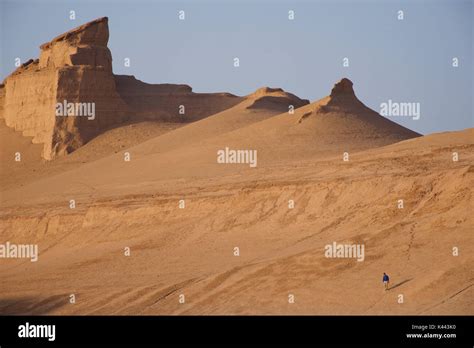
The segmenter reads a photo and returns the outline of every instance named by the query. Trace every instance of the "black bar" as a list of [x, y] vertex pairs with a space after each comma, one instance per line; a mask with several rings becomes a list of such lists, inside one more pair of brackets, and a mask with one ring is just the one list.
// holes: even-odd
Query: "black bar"
[[[283, 344], [287, 345], [304, 344], [328, 344], [351, 345], [357, 344], [394, 345], [458, 345], [473, 347], [473, 316], [249, 316], [28, 316], [0, 316], [0, 344], [1, 348], [36, 343], [51, 345], [88, 344], [107, 344], [136, 346], [142, 344], [250, 344]], [[19, 326], [27, 323], [37, 325], [55, 325], [55, 338], [52, 343], [46, 338], [19, 338]], [[409, 338], [406, 334], [455, 334], [457, 337], [428, 338]]]

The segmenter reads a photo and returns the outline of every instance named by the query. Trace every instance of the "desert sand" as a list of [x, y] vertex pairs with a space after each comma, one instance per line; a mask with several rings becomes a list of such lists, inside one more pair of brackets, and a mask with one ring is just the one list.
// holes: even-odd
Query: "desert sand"
[[[474, 128], [423, 136], [386, 119], [364, 105], [357, 97], [352, 81], [345, 78], [335, 83], [328, 96], [311, 103], [281, 89], [265, 87], [240, 98], [226, 93], [200, 94], [183, 85], [148, 85], [130, 77], [115, 77], [108, 68], [106, 19], [99, 19], [54, 39], [45, 47], [36, 68], [39, 74], [50, 74], [49, 69], [73, 69], [59, 66], [67, 52], [75, 51], [67, 63], [79, 70], [100, 70], [99, 77], [116, 81], [103, 105], [121, 97], [125, 118], [116, 121], [111, 110], [107, 109], [107, 122], [94, 131], [74, 120], [46, 126], [19, 116], [28, 106], [27, 117], [51, 118], [49, 110], [34, 110], [36, 94], [10, 87], [8, 77], [1, 98], [1, 134], [0, 243], [38, 244], [39, 260], [0, 258], [0, 314], [327, 314], [474, 314], [474, 267], [472, 197], [474, 182]], [[257, 150], [258, 166], [217, 162], [217, 152], [225, 148]], [[326, 258], [325, 246], [334, 243], [365, 245], [365, 258], [360, 262], [353, 258]], [[93, 38], [100, 38], [105, 67], [83, 65], [88, 55], [76, 50], [77, 39], [83, 46]], [[184, 121], [173, 111], [176, 105], [190, 103], [197, 112]], [[390, 289], [385, 292], [381, 279], [384, 271], [391, 275]], [[16, 151], [22, 154], [21, 162], [14, 161]], [[157, 98], [172, 103], [164, 106]], [[56, 131], [65, 137], [53, 138]], [[63, 130], [75, 134], [71, 139]], [[22, 97], [32, 102], [22, 104]]]

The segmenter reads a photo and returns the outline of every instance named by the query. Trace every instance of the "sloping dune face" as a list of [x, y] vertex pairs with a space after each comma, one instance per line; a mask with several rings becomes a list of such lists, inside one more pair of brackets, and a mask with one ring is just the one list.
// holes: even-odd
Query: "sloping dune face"
[[[266, 87], [239, 99], [239, 103], [223, 111], [199, 121], [190, 123], [168, 122], [161, 120], [148, 121], [144, 119], [139, 122], [121, 125], [115, 128], [105, 131], [73, 153], [56, 159], [46, 164], [41, 158], [38, 149], [39, 145], [32, 144], [30, 138], [22, 137], [21, 133], [9, 128], [0, 119], [0, 130], [3, 139], [0, 154], [2, 161], [2, 170], [0, 174], [2, 181], [2, 190], [9, 189], [75, 169], [86, 163], [90, 163], [102, 158], [106, 159], [103, 165], [109, 166], [112, 162], [122, 164], [124, 151], [132, 151], [134, 160], [140, 156], [145, 159], [150, 153], [157, 154], [179, 149], [238, 129], [269, 118], [287, 110], [291, 108], [297, 108], [308, 104], [308, 102], [280, 89], [270, 89]], [[111, 171], [99, 169], [102, 162], [91, 164], [95, 168], [89, 171], [88, 176], [95, 176], [101, 173], [109, 177]], [[17, 152], [21, 153], [24, 160], [19, 162], [12, 161]], [[74, 181], [66, 178], [65, 185], [69, 186]], [[61, 180], [53, 179], [56, 188]], [[142, 144], [131, 150], [127, 149], [137, 144]], [[110, 157], [110, 162], [105, 158], [118, 153], [118, 155]], [[131, 167], [140, 170], [140, 165]], [[65, 175], [70, 178], [73, 174], [69, 173]]]
[[260, 124], [249, 130], [255, 134], [260, 133], [265, 140], [271, 138], [276, 142], [280, 142], [285, 145], [278, 147], [274, 147], [274, 151], [280, 151], [280, 155], [285, 155], [289, 157], [311, 155], [317, 153], [319, 157], [332, 154], [373, 148], [386, 145], [419, 136], [420, 135], [395, 123], [390, 121], [367, 107], [357, 99], [350, 80], [342, 78], [333, 88], [329, 96], [311, 104], [296, 110], [294, 114], [284, 114], [279, 117]]
[[[349, 156], [358, 151], [374, 148], [415, 137], [420, 135], [388, 120], [366, 107], [355, 97], [350, 80], [344, 79], [335, 85], [329, 96], [311, 104], [279, 89], [263, 88], [244, 98], [242, 102], [227, 110], [130, 148], [55, 177], [47, 178], [27, 186], [18, 191], [4, 192], [4, 203], [9, 204], [28, 194], [30, 201], [50, 200], [55, 195], [61, 198], [63, 194], [88, 195], [93, 192], [96, 197], [130, 193], [142, 193], [161, 180], [204, 178], [237, 174], [249, 168], [249, 163], [229, 165], [222, 165], [218, 160], [218, 153], [229, 150], [249, 151], [255, 154], [255, 166], [262, 169], [303, 161], [318, 160], [328, 156]], [[89, 189], [84, 191], [84, 180], [86, 176]], [[131, 161], [124, 161], [125, 151], [129, 156]], [[289, 106], [296, 106], [291, 113]]]
[[[0, 270], [3, 281], [0, 308], [1, 313], [68, 314], [387, 314], [464, 314], [472, 312], [473, 278], [472, 228], [473, 142], [474, 130], [432, 135], [353, 154], [346, 163], [339, 155], [271, 169], [259, 167], [211, 179], [175, 180], [147, 183], [147, 192], [106, 198], [94, 197], [93, 191], [76, 201], [76, 209], [69, 209], [70, 194], [47, 204], [12, 206], [2, 209], [0, 229], [3, 239], [17, 243], [38, 243], [39, 261], [4, 259]], [[325, 254], [326, 246], [335, 243], [364, 245], [365, 253], [358, 258], [328, 258]], [[384, 291], [380, 280], [382, 272], [390, 273], [392, 283], [390, 291]], [[74, 306], [67, 301], [73, 292], [78, 298]], [[458, 154], [458, 160], [453, 162], [453, 152]], [[454, 257], [453, 248], [460, 251]]]

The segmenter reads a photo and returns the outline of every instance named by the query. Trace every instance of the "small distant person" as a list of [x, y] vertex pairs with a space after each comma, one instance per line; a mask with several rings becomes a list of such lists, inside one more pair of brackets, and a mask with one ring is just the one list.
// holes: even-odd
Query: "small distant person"
[[383, 273], [383, 281], [385, 290], [388, 290], [389, 288], [389, 276], [385, 273]]

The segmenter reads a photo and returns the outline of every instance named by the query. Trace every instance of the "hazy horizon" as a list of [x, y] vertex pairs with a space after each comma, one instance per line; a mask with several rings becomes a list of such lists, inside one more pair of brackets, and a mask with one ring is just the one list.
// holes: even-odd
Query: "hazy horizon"
[[[39, 46], [62, 33], [96, 18], [109, 16], [110, 39], [108, 45], [112, 53], [114, 74], [132, 75], [146, 83], [180, 83], [190, 85], [195, 92], [227, 92], [239, 95], [246, 95], [263, 86], [279, 87], [300, 97], [314, 101], [328, 95], [335, 82], [346, 76], [354, 82], [354, 90], [359, 99], [375, 111], [380, 112], [380, 104], [387, 101], [420, 103], [421, 115], [419, 121], [408, 117], [386, 117], [391, 120], [422, 134], [473, 127], [473, 69], [472, 65], [473, 5], [471, 1], [390, 1], [379, 3], [372, 1], [349, 2], [345, 1], [276, 1], [229, 1], [224, 4], [213, 1], [179, 2], [157, 1], [112, 2], [106, 1], [41, 2], [39, 1], [1, 1], [2, 24], [0, 29], [2, 40], [1, 67], [2, 80], [15, 69], [15, 58], [19, 57], [22, 63], [31, 58], [39, 58]], [[404, 20], [397, 20], [397, 10], [404, 10]], [[452, 57], [459, 58], [459, 68], [452, 67]], [[178, 10], [185, 10], [185, 21], [179, 20]], [[294, 20], [288, 20], [288, 10], [296, 11]], [[240, 67], [235, 68], [232, 61], [237, 56], [240, 60]], [[76, 20], [69, 20], [70, 10], [75, 10]], [[343, 57], [349, 57], [349, 67], [343, 67]], [[124, 58], [130, 58], [131, 67], [124, 67]]]

